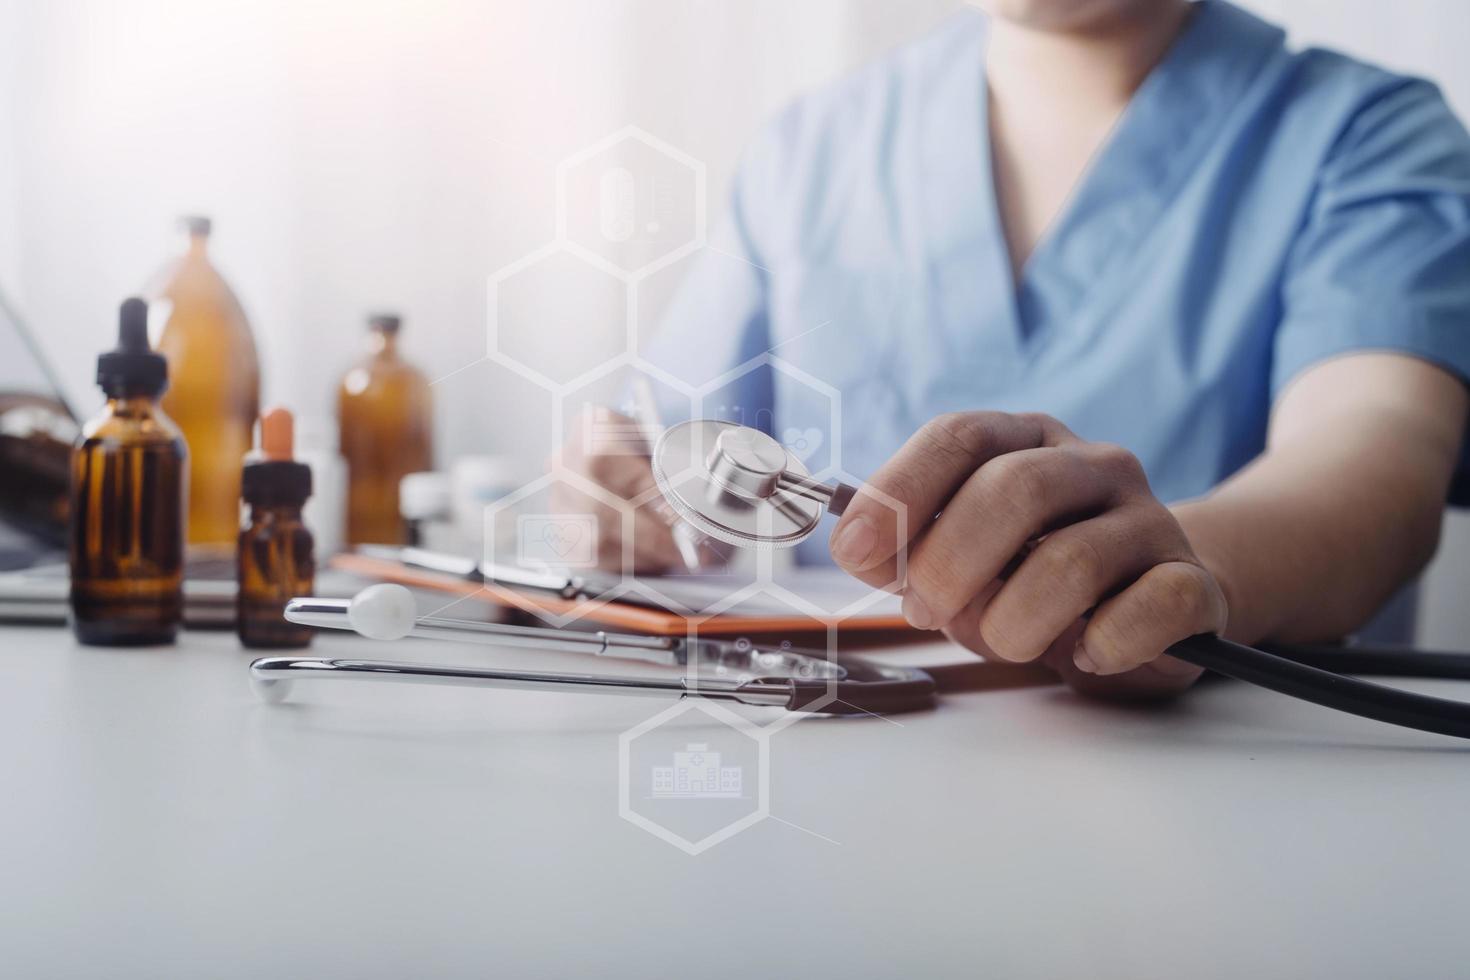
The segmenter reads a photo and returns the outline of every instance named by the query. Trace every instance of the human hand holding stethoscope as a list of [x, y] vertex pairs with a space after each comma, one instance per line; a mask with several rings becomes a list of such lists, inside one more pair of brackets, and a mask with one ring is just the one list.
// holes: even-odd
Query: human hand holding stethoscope
[[860, 490], [814, 484], [794, 456], [768, 435], [729, 423], [702, 420], [671, 427], [652, 457], [653, 476], [676, 511], [707, 535], [741, 546], [791, 545], [811, 534], [824, 512], [841, 515], [830, 542], [837, 564], [873, 588], [902, 592], [905, 616], [915, 628], [938, 630], [987, 659], [1015, 662], [1043, 661], [1076, 687], [1160, 694], [1185, 687], [1201, 674], [1199, 668], [1164, 654], [1169, 645], [1192, 635], [1223, 631], [1227, 614], [1223, 592], [1197, 557], [1173, 515], [1150, 492], [1141, 464], [1121, 447], [1085, 442], [1049, 416], [977, 412], [940, 417], [919, 430]]
[[[903, 591], [905, 615], [916, 628], [939, 630], [988, 660], [1042, 661], [1079, 689], [1161, 693], [1187, 687], [1201, 670], [1163, 654], [1168, 645], [1193, 634], [1223, 630], [1226, 616], [1224, 597], [1170, 512], [1152, 496], [1138, 460], [1120, 447], [1084, 442], [1054, 418], [979, 411], [942, 417], [921, 428], [849, 503], [851, 487], [826, 488], [811, 481], [798, 459], [765, 433], [725, 422], [698, 420], [669, 427], [652, 454], [590, 455], [572, 446], [567, 461], [626, 500], [657, 482], [668, 504], [704, 538], [741, 546], [789, 546], [812, 534], [824, 513], [843, 514], [832, 536], [832, 554], [839, 566], [874, 588]], [[665, 570], [678, 559], [665, 516], [635, 512], [635, 568]], [[619, 554], [621, 520], [605, 519], [602, 554]]]
[[1122, 447], [1084, 441], [1050, 416], [973, 412], [943, 416], [925, 425], [870, 479], [833, 530], [830, 549], [837, 564], [874, 588], [902, 580], [904, 615], [915, 628], [938, 630], [988, 659], [1045, 662], [1077, 687], [1159, 693], [1186, 687], [1201, 673], [1198, 667], [1166, 655], [1170, 645], [1198, 634], [1223, 632], [1228, 619], [1224, 593], [1194, 551], [1174, 515], [1152, 495], [1139, 460]]

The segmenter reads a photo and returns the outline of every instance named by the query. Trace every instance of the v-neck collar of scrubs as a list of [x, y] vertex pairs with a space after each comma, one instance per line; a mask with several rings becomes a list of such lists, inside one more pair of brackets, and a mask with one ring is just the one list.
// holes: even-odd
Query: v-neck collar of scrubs
[[[1015, 354], [1023, 354], [1048, 332], [1072, 318], [1094, 288], [1100, 288], [1162, 216], [1175, 193], [1221, 128], [1220, 123], [1283, 37], [1280, 30], [1220, 0], [1200, 0], [1178, 38], [1144, 80], [1016, 277], [1005, 241], [993, 172], [984, 59], [980, 57], [978, 77], [961, 77], [969, 118], [979, 120], [978, 139], [966, 140], [936, 128], [954, 116], [944, 112], [930, 113], [920, 151], [925, 155], [927, 218], [936, 263], [952, 262], [958, 252], [968, 253], [983, 288], [968, 293], [981, 298], [985, 322], [999, 323]], [[974, 312], [968, 317], [944, 316], [947, 329], [974, 329]], [[963, 349], [962, 336], [949, 338]]]

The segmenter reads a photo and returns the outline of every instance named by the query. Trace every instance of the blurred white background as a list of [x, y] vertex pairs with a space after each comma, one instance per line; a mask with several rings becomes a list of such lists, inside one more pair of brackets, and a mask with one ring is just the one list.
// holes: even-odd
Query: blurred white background
[[[487, 276], [553, 239], [556, 162], [626, 125], [635, 125], [704, 162], [711, 219], [717, 221], [739, 149], [762, 120], [792, 96], [926, 29], [958, 6], [953, 0], [479, 0], [0, 0], [0, 282], [38, 331], [76, 403], [91, 410], [93, 355], [110, 342], [118, 303], [179, 249], [172, 219], [189, 211], [214, 216], [214, 259], [242, 297], [261, 348], [266, 398], [312, 416], [331, 413], [333, 386], [360, 342], [364, 313], [381, 307], [404, 312], [406, 352], [437, 384], [439, 459], [466, 452], [508, 452], [539, 460], [548, 448], [549, 396], [498, 365], [484, 363]], [[1470, 114], [1470, 4], [1457, 0], [1247, 0], [1242, 4], [1288, 27], [1297, 43], [1328, 45], [1438, 81], [1462, 115]], [[1470, 518], [1455, 518], [1425, 589], [1419, 639], [1439, 646], [1465, 646], [1470, 633]], [[544, 299], [572, 290], [594, 306], [588, 319], [527, 327], [542, 351], [616, 341], [623, 325], [618, 291], [581, 283], [546, 281]], [[640, 294], [640, 323], [651, 324], [681, 271], [677, 263]]]

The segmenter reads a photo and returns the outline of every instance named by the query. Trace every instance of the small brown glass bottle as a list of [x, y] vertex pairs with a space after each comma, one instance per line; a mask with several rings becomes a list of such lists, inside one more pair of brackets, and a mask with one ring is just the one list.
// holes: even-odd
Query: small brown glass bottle
[[290, 597], [312, 594], [314, 577], [314, 542], [302, 519], [302, 508], [312, 491], [311, 468], [293, 460], [293, 419], [286, 409], [277, 407], [261, 418], [261, 457], [246, 464], [242, 476], [242, 495], [250, 510], [248, 524], [238, 535], [237, 633], [246, 647], [291, 648], [308, 646], [312, 638], [312, 628], [287, 622], [283, 612]]
[[431, 387], [424, 375], [400, 357], [397, 344], [402, 320], [392, 313], [371, 316], [368, 355], [345, 375], [339, 388], [338, 410], [341, 452], [348, 466], [347, 541], [352, 544], [367, 543], [403, 544], [406, 539], [406, 526], [399, 510], [399, 485], [404, 475], [432, 469]]
[[70, 618], [75, 635], [82, 643], [110, 645], [171, 643], [174, 639], [183, 613], [182, 585], [186, 522], [187, 448], [179, 431], [160, 409], [157, 400], [167, 385], [167, 361], [149, 349], [147, 338], [147, 305], [134, 297], [122, 304], [118, 348], [98, 357], [97, 380], [108, 399], [104, 411], [85, 426], [73, 452], [71, 466], [70, 571]]

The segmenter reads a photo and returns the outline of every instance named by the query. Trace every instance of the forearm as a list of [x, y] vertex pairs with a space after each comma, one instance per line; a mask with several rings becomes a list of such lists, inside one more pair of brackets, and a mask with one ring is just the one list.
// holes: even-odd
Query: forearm
[[1392, 593], [1422, 568], [1433, 552], [1438, 535], [1444, 487], [1431, 485], [1402, 453], [1391, 454], [1402, 467], [1397, 473], [1378, 465], [1367, 475], [1359, 463], [1340, 451], [1290, 459], [1285, 447], [1267, 454], [1209, 496], [1173, 508], [1197, 554], [1221, 584], [1229, 604], [1228, 638], [1249, 643], [1265, 639], [1308, 642], [1338, 639], [1362, 625]]
[[[1274, 420], [1268, 452], [1207, 496], [1173, 508], [1197, 554], [1219, 581], [1231, 606], [1227, 636], [1239, 640], [1321, 641], [1339, 638], [1362, 625], [1398, 589], [1426, 565], [1437, 543], [1447, 487], [1461, 439], [1465, 394], [1459, 383], [1423, 363], [1375, 364], [1372, 356], [1324, 366], [1293, 395], [1289, 418]], [[1423, 382], [1391, 386], [1368, 370], [1404, 372], [1387, 380]], [[1362, 391], [1391, 393], [1349, 402], [1343, 392]]]

